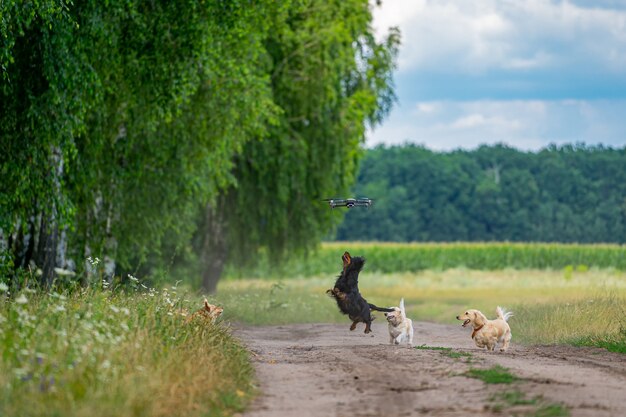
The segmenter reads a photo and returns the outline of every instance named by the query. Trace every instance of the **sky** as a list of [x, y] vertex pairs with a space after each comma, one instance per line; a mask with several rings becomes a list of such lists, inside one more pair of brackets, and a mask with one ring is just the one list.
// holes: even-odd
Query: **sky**
[[390, 26], [399, 26], [402, 40], [394, 79], [398, 101], [385, 121], [367, 134], [366, 146], [418, 143], [435, 150], [473, 149], [482, 144], [502, 143], [524, 150], [538, 150], [551, 144], [580, 143], [618, 147], [626, 147], [626, 0], [382, 0], [382, 6], [374, 6], [374, 28], [379, 38], [384, 36]]

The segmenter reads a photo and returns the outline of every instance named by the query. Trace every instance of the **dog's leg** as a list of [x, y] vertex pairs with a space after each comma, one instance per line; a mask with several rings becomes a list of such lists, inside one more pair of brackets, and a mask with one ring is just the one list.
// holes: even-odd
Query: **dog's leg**
[[505, 352], [508, 349], [509, 345], [512, 335], [510, 331], [504, 336], [504, 342], [500, 349], [501, 352]]
[[394, 337], [390, 335], [390, 341], [389, 343], [393, 345], [394, 343]]
[[351, 326], [350, 329], [350, 331], [352, 331], [356, 329], [357, 325], [358, 322], [356, 321], [354, 321]]
[[366, 322], [366, 327], [364, 333], [366, 334], [371, 333], [371, 321], [367, 321], [369, 322]]
[[408, 343], [409, 347], [412, 347], [413, 345], [414, 329], [413, 331], [412, 325], [409, 330], [409, 334]]

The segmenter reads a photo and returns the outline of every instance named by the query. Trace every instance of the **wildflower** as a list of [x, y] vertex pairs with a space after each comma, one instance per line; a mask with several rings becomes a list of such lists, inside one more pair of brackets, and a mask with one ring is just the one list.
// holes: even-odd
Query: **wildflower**
[[128, 278], [132, 281], [136, 283], [140, 282], [139, 281], [139, 279], [135, 277], [130, 274], [128, 274]]
[[126, 315], [127, 316], [131, 315], [130, 314], [130, 310], [128, 308], [124, 307], [122, 308], [121, 309], [122, 313]]
[[0, 292], [7, 292], [9, 289], [8, 285], [6, 283], [2, 282], [0, 282]]
[[120, 310], [120, 309], [113, 305], [110, 305], [109, 307], [114, 313], [118, 313]]
[[66, 311], [65, 307], [62, 305], [58, 305], [54, 308], [53, 312], [61, 312]]
[[27, 298], [24, 294], [20, 294], [20, 296], [14, 301], [18, 304], [26, 304], [28, 303], [28, 299]]
[[111, 367], [111, 364], [109, 360], [105, 360], [102, 364], [102, 366], [101, 364], [102, 369], [107, 369]]

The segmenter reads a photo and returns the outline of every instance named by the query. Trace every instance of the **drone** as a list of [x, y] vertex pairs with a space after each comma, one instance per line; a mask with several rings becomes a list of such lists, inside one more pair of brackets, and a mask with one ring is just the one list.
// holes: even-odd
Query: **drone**
[[352, 208], [356, 206], [363, 206], [369, 208], [372, 204], [372, 199], [366, 198], [350, 198], [346, 199], [324, 199], [323, 201], [328, 202], [332, 210], [336, 207], [343, 207]]

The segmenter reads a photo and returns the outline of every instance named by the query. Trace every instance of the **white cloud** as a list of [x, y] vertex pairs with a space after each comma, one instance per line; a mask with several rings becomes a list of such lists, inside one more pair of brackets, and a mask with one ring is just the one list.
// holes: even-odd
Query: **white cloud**
[[[431, 149], [448, 150], [459, 148], [474, 148], [482, 144], [506, 143], [517, 148], [528, 150], [536, 150], [553, 143], [557, 144], [583, 142], [590, 144], [602, 143], [613, 146], [624, 146], [626, 142], [626, 120], [622, 117], [626, 112], [626, 100], [565, 100], [551, 101], [529, 100], [480, 100], [476, 101], [442, 101], [417, 103], [407, 108], [400, 108], [392, 114], [388, 122], [368, 135], [367, 145], [372, 146], [382, 143], [390, 145], [408, 142], [423, 144]], [[420, 109], [437, 109], [437, 111], [414, 111]]]
[[493, 69], [526, 70], [535, 68], [560, 67], [578, 63], [615, 72], [626, 70], [626, 10], [586, 7], [565, 1], [557, 2], [546, 0], [471, 0], [385, 0], [380, 7], [374, 8], [374, 26], [381, 34], [390, 26], [400, 26], [403, 41], [399, 58], [399, 70], [404, 73], [416, 70], [481, 73]]

